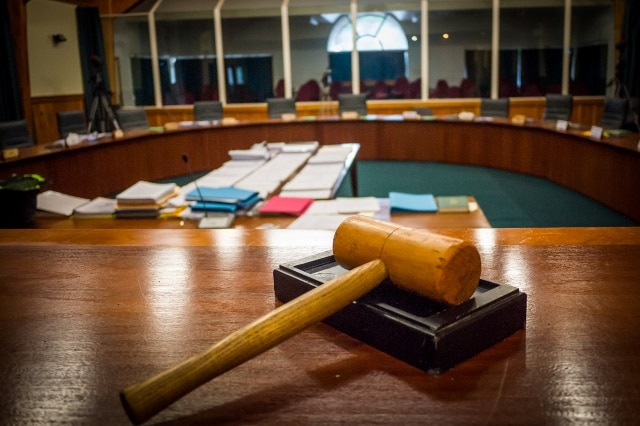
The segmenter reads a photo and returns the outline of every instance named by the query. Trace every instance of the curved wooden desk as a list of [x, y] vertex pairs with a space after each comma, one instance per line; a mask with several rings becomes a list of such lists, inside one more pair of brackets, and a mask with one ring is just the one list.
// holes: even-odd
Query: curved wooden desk
[[[590, 423], [618, 425], [636, 423], [640, 401], [640, 369], [638, 362], [640, 287], [640, 228], [625, 228], [441, 230], [437, 232], [474, 241], [482, 256], [484, 278], [518, 287], [528, 295], [527, 327], [439, 376], [432, 376], [324, 325], [315, 326], [290, 340], [204, 385], [152, 419], [151, 424], [288, 424], [565, 424]], [[1, 351], [0, 416], [6, 424], [53, 423], [128, 425], [117, 395], [120, 390], [191, 356], [274, 308], [273, 268], [330, 249], [333, 232], [280, 230], [110, 230], [0, 230], [0, 333]]]
[[188, 153], [194, 171], [212, 170], [228, 160], [228, 150], [247, 147], [259, 141], [296, 141], [315, 140], [325, 144], [360, 142], [359, 159], [434, 161], [491, 167], [542, 177], [584, 194], [640, 222], [640, 203], [635, 199], [640, 192], [640, 154], [637, 150], [638, 134], [604, 138], [601, 142], [585, 136], [579, 130], [557, 131], [551, 124], [535, 123], [516, 125], [507, 121], [475, 122], [442, 119], [434, 120], [391, 120], [382, 118], [352, 121], [333, 118], [284, 122], [277, 120], [241, 123], [233, 125], [193, 128], [162, 132], [130, 132], [121, 140], [106, 139], [94, 144], [54, 150], [40, 146], [22, 150], [20, 158], [0, 163], [0, 172], [5, 176], [11, 173], [39, 173], [49, 179], [53, 190], [89, 198], [119, 191], [139, 180], [155, 180], [190, 173], [180, 158], [183, 153]]

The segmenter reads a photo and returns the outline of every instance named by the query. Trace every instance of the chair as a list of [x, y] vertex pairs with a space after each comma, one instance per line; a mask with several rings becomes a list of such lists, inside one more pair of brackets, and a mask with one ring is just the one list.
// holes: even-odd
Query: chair
[[377, 80], [379, 81], [376, 81], [371, 92], [370, 97], [372, 99], [387, 99], [389, 96], [389, 91], [387, 86], [385, 82], [381, 80]]
[[197, 101], [193, 103], [194, 107], [194, 117], [196, 121], [215, 121], [223, 119], [223, 108], [221, 102], [217, 101]]
[[428, 107], [414, 107], [413, 110], [414, 111], [419, 115], [422, 116], [434, 116], [432, 108]]
[[129, 130], [142, 129], [147, 130], [150, 126], [146, 114], [145, 110], [142, 108], [132, 108], [128, 109], [119, 109], [116, 113], [121, 130]]
[[622, 129], [624, 125], [627, 114], [628, 103], [625, 98], [606, 97], [604, 100], [602, 116], [600, 122], [600, 126], [604, 129]]
[[60, 111], [56, 112], [57, 123], [60, 137], [64, 140], [70, 133], [81, 134], [86, 134], [88, 130], [88, 125], [85, 116], [84, 110], [72, 110], [70, 111]]
[[281, 118], [283, 114], [296, 114], [296, 109], [295, 100], [291, 98], [266, 98], [267, 106], [268, 118]]
[[410, 84], [407, 78], [403, 76], [396, 77], [396, 79], [392, 88], [391, 88], [389, 97], [396, 99], [409, 98], [408, 93], [410, 89]]
[[448, 84], [445, 80], [441, 79], [439, 80], [438, 80], [431, 96], [433, 98], [447, 98], [449, 94], [449, 86]]
[[509, 98], [490, 99], [486, 98], [482, 98], [481, 101], [480, 115], [483, 117], [501, 117], [505, 118], [509, 116]]
[[543, 120], [570, 120], [572, 111], [572, 101], [573, 99], [571, 95], [551, 94], [547, 94], [545, 97], [546, 102], [543, 114]]
[[18, 120], [0, 123], [0, 148], [17, 148], [33, 146], [34, 142], [31, 138], [28, 129], [26, 120]]
[[315, 79], [311, 79], [301, 85], [296, 95], [296, 101], [320, 101], [320, 86]]
[[345, 112], [355, 111], [360, 115], [366, 115], [367, 113], [366, 94], [364, 93], [356, 94], [344, 93], [338, 95], [339, 109], [339, 113], [341, 114]]

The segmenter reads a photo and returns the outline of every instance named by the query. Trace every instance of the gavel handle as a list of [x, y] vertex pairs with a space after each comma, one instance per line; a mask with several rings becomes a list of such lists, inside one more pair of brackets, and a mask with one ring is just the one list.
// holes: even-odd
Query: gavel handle
[[140, 383], [129, 386], [120, 393], [120, 398], [127, 415], [134, 424], [139, 424], [147, 420], [183, 396], [212, 379], [277, 345], [314, 324], [319, 322], [368, 292], [384, 280], [387, 276], [387, 268], [381, 260], [373, 260], [311, 290], [283, 305], [226, 337], [203, 352], [183, 362]]

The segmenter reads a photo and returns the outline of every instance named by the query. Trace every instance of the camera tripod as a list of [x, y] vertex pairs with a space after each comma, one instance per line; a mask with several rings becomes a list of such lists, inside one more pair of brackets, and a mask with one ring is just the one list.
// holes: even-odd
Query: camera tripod
[[[88, 123], [87, 133], [91, 133], [94, 130], [103, 133], [107, 131], [107, 118], [109, 119], [112, 125], [114, 130], [120, 130], [120, 126], [110, 105], [102, 80], [98, 74], [95, 78], [95, 85], [92, 103], [89, 116], [89, 125]], [[96, 130], [96, 120], [98, 125]]]

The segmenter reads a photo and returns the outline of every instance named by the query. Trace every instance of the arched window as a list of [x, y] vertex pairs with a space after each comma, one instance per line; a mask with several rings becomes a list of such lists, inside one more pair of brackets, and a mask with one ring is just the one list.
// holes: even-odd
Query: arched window
[[[392, 14], [386, 13], [368, 13], [364, 14], [359, 14], [357, 18], [357, 50], [361, 51], [408, 50], [408, 43], [405, 32], [398, 21]], [[353, 46], [352, 37], [352, 26], [350, 17], [346, 15], [342, 15], [335, 23], [329, 36], [327, 50], [330, 52], [342, 52], [351, 51]]]
[[[393, 80], [400, 76], [405, 76], [407, 67], [407, 59], [408, 43], [406, 35], [398, 20], [391, 13], [364, 13], [358, 15], [356, 27], [356, 45], [360, 60], [360, 78], [364, 81]], [[351, 81], [351, 53], [353, 46], [352, 25], [350, 16], [342, 15], [334, 24], [328, 39], [327, 48], [333, 81]]]

